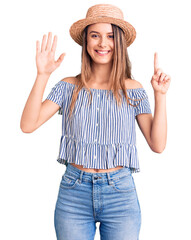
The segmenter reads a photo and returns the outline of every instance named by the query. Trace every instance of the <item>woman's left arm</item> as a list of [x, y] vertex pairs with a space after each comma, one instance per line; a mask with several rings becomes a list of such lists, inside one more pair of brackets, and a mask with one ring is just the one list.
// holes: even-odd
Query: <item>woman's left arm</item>
[[154, 91], [155, 105], [154, 113], [154, 117], [152, 117], [152, 114], [140, 114], [136, 116], [137, 122], [139, 126], [151, 149], [155, 152], [160, 153], [165, 149], [167, 137], [167, 124], [166, 103], [166, 94], [170, 84], [171, 78], [171, 77], [163, 72], [158, 66], [158, 55], [159, 54], [155, 53], [154, 58], [154, 75], [152, 76], [151, 83]]

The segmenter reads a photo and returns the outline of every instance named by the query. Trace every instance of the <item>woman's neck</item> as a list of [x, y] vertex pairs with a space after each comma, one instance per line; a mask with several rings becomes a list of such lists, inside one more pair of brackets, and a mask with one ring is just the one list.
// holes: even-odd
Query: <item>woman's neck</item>
[[92, 74], [91, 78], [88, 82], [88, 84], [95, 85], [104, 85], [109, 84], [109, 80], [111, 72], [111, 66], [100, 64], [98, 65], [97, 63], [95, 66], [95, 63], [92, 67]]

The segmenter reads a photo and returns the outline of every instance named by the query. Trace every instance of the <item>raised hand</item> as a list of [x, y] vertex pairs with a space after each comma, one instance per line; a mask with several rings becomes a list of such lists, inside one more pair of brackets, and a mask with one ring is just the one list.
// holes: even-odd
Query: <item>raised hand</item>
[[169, 87], [171, 79], [171, 77], [163, 72], [162, 69], [159, 68], [158, 59], [158, 55], [156, 52], [154, 55], [154, 75], [152, 76], [151, 83], [154, 90], [154, 92], [163, 93], [161, 94], [166, 94], [167, 91]]
[[48, 39], [46, 43], [46, 40], [47, 36], [45, 35], [44, 35], [42, 40], [41, 49], [40, 48], [40, 42], [38, 41], [36, 41], [36, 58], [37, 74], [41, 74], [50, 75], [53, 71], [59, 67], [64, 58], [65, 54], [66, 53], [62, 53], [56, 62], [54, 59], [55, 57], [55, 53], [57, 42], [57, 36], [54, 36], [53, 42], [51, 47], [52, 33], [50, 32], [48, 33]]

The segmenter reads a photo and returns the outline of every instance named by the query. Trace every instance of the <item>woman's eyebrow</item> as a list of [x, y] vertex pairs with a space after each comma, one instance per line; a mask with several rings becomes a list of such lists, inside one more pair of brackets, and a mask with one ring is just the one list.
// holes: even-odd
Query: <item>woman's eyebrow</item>
[[[94, 31], [92, 31], [88, 34], [94, 33], [98, 33], [100, 32]], [[106, 34], [113, 34], [113, 32], [109, 32]]]

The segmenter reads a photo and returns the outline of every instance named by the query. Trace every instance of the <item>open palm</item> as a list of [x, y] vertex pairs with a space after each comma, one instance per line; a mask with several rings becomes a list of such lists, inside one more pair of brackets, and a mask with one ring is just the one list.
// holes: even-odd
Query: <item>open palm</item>
[[52, 34], [50, 31], [48, 34], [48, 39], [46, 44], [46, 40], [47, 36], [45, 35], [44, 35], [42, 40], [41, 49], [40, 48], [40, 43], [38, 40], [36, 43], [36, 59], [37, 73], [40, 74], [46, 74], [50, 75], [54, 70], [58, 68], [63, 60], [64, 59], [65, 53], [61, 54], [57, 61], [54, 60], [55, 56], [56, 47], [57, 43], [57, 36], [54, 36], [53, 42], [51, 47]]

